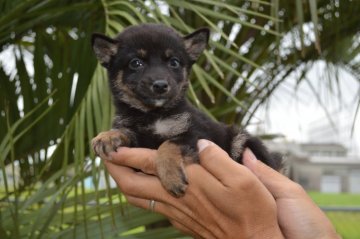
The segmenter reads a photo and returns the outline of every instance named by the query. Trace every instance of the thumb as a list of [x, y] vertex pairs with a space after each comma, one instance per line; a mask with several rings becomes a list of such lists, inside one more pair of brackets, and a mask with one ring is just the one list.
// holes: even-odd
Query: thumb
[[275, 199], [287, 197], [291, 197], [292, 190], [286, 190], [297, 186], [298, 185], [280, 173], [266, 165], [262, 162], [256, 159], [256, 157], [250, 149], [245, 149], [243, 156], [243, 164], [252, 171], [270, 192], [274, 197]]

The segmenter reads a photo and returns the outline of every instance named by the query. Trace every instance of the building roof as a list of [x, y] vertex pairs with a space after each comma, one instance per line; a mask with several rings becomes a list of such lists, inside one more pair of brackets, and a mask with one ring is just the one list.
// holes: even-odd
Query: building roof
[[307, 143], [301, 143], [300, 146], [302, 148], [310, 148], [312, 149], [314, 148], [321, 149], [319, 148], [326, 149], [324, 148], [328, 149], [344, 151], [347, 151], [347, 148], [342, 145], [338, 143], [331, 143], [333, 142], [326, 143], [311, 142]]
[[345, 164], [360, 165], [360, 158], [352, 157], [337, 157], [331, 156], [333, 157], [319, 156], [313, 156], [308, 159], [308, 160], [310, 163], [319, 164]]

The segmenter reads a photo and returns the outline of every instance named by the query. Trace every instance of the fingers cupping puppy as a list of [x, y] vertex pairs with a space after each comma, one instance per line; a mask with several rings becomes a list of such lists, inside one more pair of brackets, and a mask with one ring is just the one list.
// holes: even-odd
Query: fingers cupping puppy
[[[190, 188], [185, 196], [181, 198], [176, 198], [170, 195], [162, 186], [157, 177], [153, 175], [145, 174], [144, 172], [156, 174], [155, 167], [151, 162], [155, 160], [156, 154], [156, 150], [140, 149], [120, 148], [117, 153], [111, 153], [112, 161], [104, 161], [105, 166], [116, 182], [130, 204], [149, 210], [149, 200], [156, 200], [154, 211], [160, 213], [169, 218], [173, 225], [180, 230], [188, 234], [201, 238], [216, 238], [211, 231], [207, 229], [208, 225], [202, 225], [196, 220], [197, 216], [196, 212], [199, 209], [187, 206], [192, 205], [186, 202], [195, 200], [190, 198], [194, 195], [193, 188]], [[188, 167], [196, 166], [199, 167], [199, 165], [192, 165]], [[145, 167], [143, 163], [149, 165]], [[192, 173], [189, 173], [190, 179]]]
[[[198, 144], [200, 160], [200, 164], [189, 164], [186, 169], [189, 185], [184, 196], [180, 198], [173, 197], [163, 188], [157, 177], [146, 173], [156, 174], [154, 162], [156, 157], [156, 150], [121, 148], [111, 156], [113, 160], [105, 162], [107, 168], [131, 204], [142, 208], [149, 209], [149, 199], [157, 202], [154, 210], [168, 217], [175, 227], [198, 238], [232, 238], [240, 232], [244, 237], [259, 234], [264, 235], [269, 234], [273, 238], [281, 238], [281, 233], [277, 223], [276, 212], [276, 205], [274, 199], [265, 187], [249, 169], [233, 161], [226, 152], [222, 150], [216, 145], [208, 141], [200, 140]], [[259, 199], [258, 203], [254, 202]]]

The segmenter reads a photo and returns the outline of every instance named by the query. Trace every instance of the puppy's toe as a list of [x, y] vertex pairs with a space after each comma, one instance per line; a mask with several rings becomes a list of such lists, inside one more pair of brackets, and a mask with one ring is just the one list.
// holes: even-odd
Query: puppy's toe
[[179, 168], [172, 168], [162, 169], [159, 175], [161, 181], [166, 190], [174, 196], [176, 197], [180, 197], [184, 195], [187, 187], [188, 185], [187, 177], [186, 177], [184, 169], [181, 167]]
[[112, 137], [111, 140], [112, 151], [115, 151], [116, 153], [117, 149], [118, 148], [120, 148], [118, 147], [123, 146], [123, 143], [121, 139], [117, 137]]
[[103, 141], [100, 140], [96, 138], [95, 137], [92, 141], [92, 146], [94, 151], [96, 155], [102, 157], [100, 158], [106, 157], [106, 152], [104, 152], [105, 150], [105, 146], [103, 142]]
[[179, 183], [181, 184], [175, 184], [170, 186], [172, 187], [167, 190], [175, 197], [182, 197], [185, 193], [187, 186], [187, 184]]
[[176, 144], [169, 141], [165, 141], [158, 149], [158, 156], [156, 159], [156, 164], [157, 174], [159, 177], [162, 184], [166, 190], [176, 197], [180, 197], [184, 195], [188, 184], [188, 181], [186, 176], [184, 166], [184, 162], [183, 164], [184, 159], [181, 152], [181, 146]]
[[102, 132], [93, 139], [91, 143], [95, 153], [100, 157], [104, 159], [112, 159], [109, 157], [109, 153], [117, 150], [117, 148], [123, 145], [124, 145], [122, 139], [123, 136], [120, 131], [116, 130], [112, 130], [110, 131]]

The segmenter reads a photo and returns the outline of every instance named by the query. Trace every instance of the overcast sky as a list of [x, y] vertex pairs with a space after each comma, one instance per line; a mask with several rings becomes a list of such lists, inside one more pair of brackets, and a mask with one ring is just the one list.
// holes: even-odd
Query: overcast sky
[[[339, 76], [340, 88], [340, 92], [330, 93], [326, 85], [319, 81], [325, 82], [323, 78], [325, 74], [329, 73], [324, 70], [324, 64], [320, 62], [306, 75], [316, 89], [317, 97], [306, 82], [301, 83], [297, 90], [294, 90], [295, 81], [290, 79], [275, 91], [268, 104], [258, 111], [253, 121], [261, 124], [251, 126], [251, 132], [257, 128], [266, 133], [276, 133], [283, 134], [286, 141], [307, 142], [335, 142], [342, 143], [351, 150], [350, 154], [360, 156], [360, 115], [356, 118], [355, 125], [355, 129], [352, 131], [358, 99], [360, 94], [360, 85], [358, 81], [350, 75], [344, 71], [340, 71]], [[318, 103], [317, 96], [321, 98], [322, 103], [326, 110]]]

